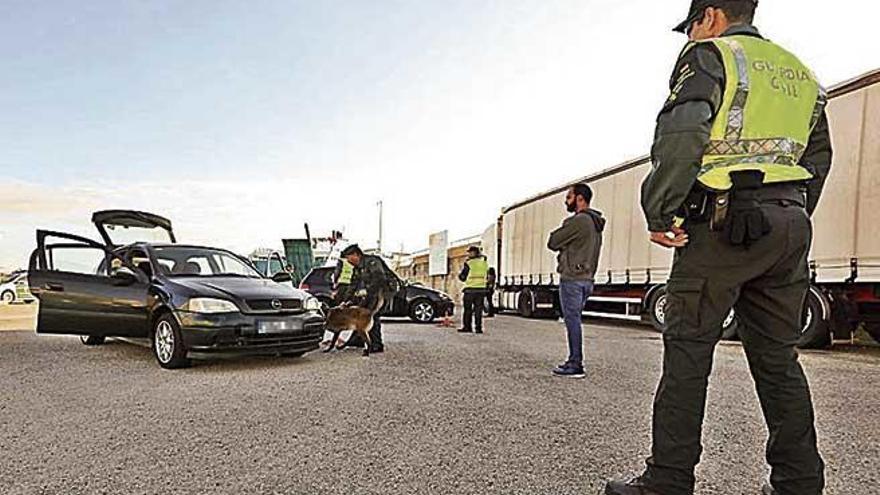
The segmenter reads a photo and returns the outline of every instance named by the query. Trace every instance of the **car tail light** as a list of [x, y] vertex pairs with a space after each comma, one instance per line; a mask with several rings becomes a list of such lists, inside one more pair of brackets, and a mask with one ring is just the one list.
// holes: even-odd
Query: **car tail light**
[[307, 284], [303, 282], [304, 283], [301, 283], [299, 287], [301, 290], [308, 291], [310, 288], [311, 287]]

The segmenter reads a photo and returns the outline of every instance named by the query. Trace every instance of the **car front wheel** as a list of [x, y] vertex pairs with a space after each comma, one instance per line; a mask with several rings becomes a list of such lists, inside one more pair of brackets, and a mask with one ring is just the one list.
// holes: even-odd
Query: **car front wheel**
[[167, 369], [174, 369], [186, 367], [190, 365], [190, 361], [187, 357], [187, 353], [184, 345], [179, 327], [172, 315], [168, 314], [161, 316], [156, 322], [152, 334], [152, 346], [153, 352], [160, 366]]
[[434, 306], [429, 300], [418, 300], [411, 305], [410, 312], [410, 318], [414, 321], [420, 323], [428, 323], [434, 320], [436, 313]]
[[0, 301], [2, 301], [2, 303], [9, 304], [15, 301], [15, 293], [7, 290], [3, 292], [0, 296]]

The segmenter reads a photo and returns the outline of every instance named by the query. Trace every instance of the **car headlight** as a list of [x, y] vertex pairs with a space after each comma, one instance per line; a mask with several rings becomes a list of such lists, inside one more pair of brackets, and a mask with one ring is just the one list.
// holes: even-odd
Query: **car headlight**
[[317, 311], [322, 309], [322, 305], [318, 299], [313, 297], [310, 297], [305, 300], [304, 304], [304, 308], [309, 311]]
[[241, 311], [236, 305], [230, 301], [212, 298], [192, 298], [182, 308], [183, 310], [198, 313], [208, 314], [221, 313], [232, 313]]

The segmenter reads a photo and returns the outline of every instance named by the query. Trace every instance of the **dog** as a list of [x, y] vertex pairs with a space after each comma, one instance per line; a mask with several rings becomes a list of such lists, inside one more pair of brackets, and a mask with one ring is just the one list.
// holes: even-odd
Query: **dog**
[[326, 353], [332, 351], [336, 346], [340, 333], [344, 331], [350, 331], [361, 336], [365, 344], [362, 356], [366, 357], [370, 355], [371, 340], [369, 335], [369, 331], [372, 327], [374, 315], [384, 306], [384, 300], [380, 297], [373, 310], [365, 307], [356, 306], [352, 306], [344, 304], [329, 309], [326, 319], [326, 329], [333, 333], [330, 343], [324, 351]]

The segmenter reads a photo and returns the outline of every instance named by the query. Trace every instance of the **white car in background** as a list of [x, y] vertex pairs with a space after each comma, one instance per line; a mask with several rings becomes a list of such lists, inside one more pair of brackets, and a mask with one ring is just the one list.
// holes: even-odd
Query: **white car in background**
[[23, 270], [19, 270], [0, 278], [0, 304], [9, 304], [17, 302], [25, 302], [30, 303], [36, 300], [29, 290], [27, 278], [27, 271]]

